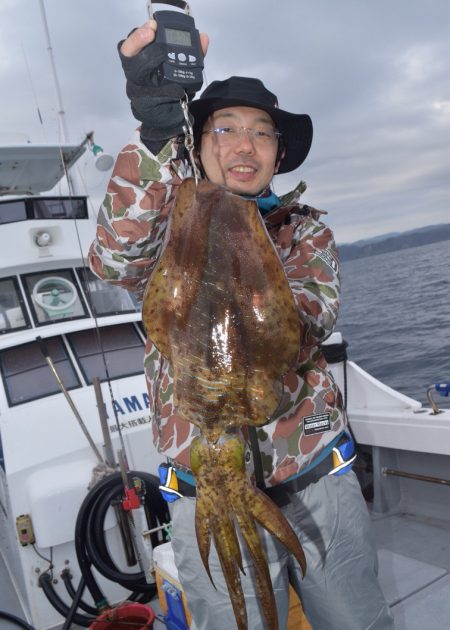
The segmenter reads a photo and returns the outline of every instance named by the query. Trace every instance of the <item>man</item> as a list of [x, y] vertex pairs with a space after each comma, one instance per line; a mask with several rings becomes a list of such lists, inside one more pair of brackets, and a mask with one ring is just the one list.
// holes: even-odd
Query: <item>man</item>
[[[280, 628], [286, 628], [289, 582], [300, 595], [305, 612], [314, 630], [387, 630], [394, 626], [376, 577], [376, 556], [371, 542], [368, 513], [352, 468], [353, 448], [341, 397], [320, 350], [320, 343], [331, 333], [337, 316], [339, 296], [338, 260], [331, 231], [320, 220], [321, 212], [297, 203], [284, 204], [271, 189], [273, 174], [293, 171], [306, 159], [312, 140], [312, 124], [309, 116], [292, 114], [279, 108], [276, 97], [257, 79], [235, 77], [213, 83], [189, 106], [194, 122], [198, 165], [204, 177], [238, 195], [255, 199], [280, 257], [295, 300], [302, 327], [302, 341], [296, 366], [284, 378], [283, 400], [269, 424], [246, 434], [248, 471], [280, 507], [298, 535], [307, 557], [307, 571], [304, 580], [297, 564], [277, 540], [261, 530], [277, 602]], [[132, 142], [120, 152], [98, 221], [97, 238], [90, 251], [90, 266], [98, 276], [137, 292], [141, 297], [159, 255], [180, 181], [193, 173], [182, 144], [184, 118], [179, 101], [183, 93], [177, 86], [158, 87], [153, 79], [155, 21], [135, 30], [121, 45], [120, 51], [133, 112], [142, 123]], [[173, 503], [173, 547], [180, 580], [197, 630], [226, 630], [237, 627], [216, 553], [211, 551], [210, 566], [216, 589], [211, 584], [199, 557], [194, 529], [195, 485], [189, 470], [189, 447], [197, 429], [177, 415], [172, 396], [173, 384], [170, 366], [148, 339], [146, 348], [145, 369], [151, 403], [154, 443], [176, 469], [184, 497]], [[254, 589], [251, 564], [244, 551], [245, 574], [242, 578], [250, 629], [264, 629], [264, 622]], [[333, 451], [339, 451], [341, 460], [333, 461]], [[208, 40], [201, 38], [206, 52]]]

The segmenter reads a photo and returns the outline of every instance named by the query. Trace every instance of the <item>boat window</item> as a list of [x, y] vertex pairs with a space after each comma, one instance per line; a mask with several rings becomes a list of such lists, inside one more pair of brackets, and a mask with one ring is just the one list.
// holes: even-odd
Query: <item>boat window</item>
[[86, 200], [83, 196], [79, 198], [75, 197], [55, 197], [53, 198], [36, 198], [32, 200], [31, 218], [36, 219], [79, 219], [88, 217]]
[[40, 197], [38, 198], [27, 198], [27, 199], [0, 201], [0, 224], [4, 224], [27, 220], [54, 219], [81, 219], [88, 218], [88, 214], [87, 201], [85, 197]]
[[25, 200], [15, 201], [4, 201], [0, 202], [0, 224], [5, 224], [14, 222], [18, 221], [22, 221], [27, 219], [26, 205]]
[[22, 276], [31, 311], [37, 325], [47, 325], [62, 320], [83, 318], [89, 315], [80, 293], [73, 270], [59, 270], [44, 273], [43, 272], [28, 274]]
[[[0, 364], [1, 372], [9, 405], [14, 406], [60, 392], [60, 387], [43, 354], [40, 346], [37, 341], [0, 351]], [[80, 386], [79, 380], [69, 359], [61, 337], [54, 337], [46, 340], [47, 350], [54, 363], [59, 376], [67, 390]]]
[[26, 311], [23, 298], [20, 292], [16, 278], [5, 278], [0, 281], [0, 334], [2, 334], [31, 327], [29, 321]]
[[110, 284], [101, 280], [94, 275], [90, 269], [86, 268], [79, 268], [77, 271], [85, 293], [96, 316], [100, 316], [113, 315], [140, 311], [140, 305], [132, 293], [121, 287]]
[[109, 376], [112, 379], [135, 375], [143, 372], [144, 344], [133, 324], [118, 325], [80, 331], [67, 335], [69, 341], [73, 351], [79, 362], [86, 381], [91, 385], [93, 377], [98, 377], [101, 381], [106, 380], [105, 360]]

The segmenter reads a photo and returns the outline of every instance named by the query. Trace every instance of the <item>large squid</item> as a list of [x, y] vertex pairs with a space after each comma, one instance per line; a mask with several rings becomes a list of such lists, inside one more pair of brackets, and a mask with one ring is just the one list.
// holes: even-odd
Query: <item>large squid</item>
[[247, 629], [246, 609], [240, 578], [242, 559], [236, 527], [236, 522], [253, 560], [257, 591], [268, 628], [274, 630], [278, 627], [277, 611], [267, 563], [257, 529], [257, 522], [279, 539], [296, 558], [304, 571], [306, 567], [303, 551], [296, 535], [279, 509], [263, 492], [253, 486], [246, 473], [244, 461], [245, 446], [240, 429], [246, 425], [260, 426], [268, 422], [279, 404], [282, 392], [282, 378], [295, 362], [299, 350], [300, 326], [293, 297], [279, 258], [262, 222], [255, 202], [244, 199], [208, 182], [195, 183], [193, 179], [186, 179], [180, 187], [163, 251], [147, 287], [143, 309], [143, 321], [150, 338], [173, 366], [175, 403], [179, 414], [200, 429], [200, 434], [192, 443], [190, 453], [192, 470], [197, 480], [196, 531], [200, 554], [211, 581], [208, 560], [212, 536], [221, 564], [239, 630]]

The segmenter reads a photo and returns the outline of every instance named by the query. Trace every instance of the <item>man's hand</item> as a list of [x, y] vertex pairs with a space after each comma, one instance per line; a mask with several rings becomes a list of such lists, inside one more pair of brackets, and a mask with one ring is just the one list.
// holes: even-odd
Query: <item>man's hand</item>
[[132, 57], [139, 53], [144, 47], [153, 42], [156, 36], [157, 24], [156, 20], [150, 20], [134, 30], [132, 32], [124, 41], [120, 49], [121, 54], [127, 57]]
[[[126, 57], [132, 57], [136, 55], [146, 46], [154, 41], [156, 36], [157, 24], [156, 20], [150, 20], [132, 32], [123, 43], [119, 51]], [[204, 57], [206, 55], [209, 43], [209, 36], [205, 33], [200, 33], [200, 41]]]
[[[184, 114], [179, 101], [186, 95], [183, 87], [173, 82], [166, 85], [158, 85], [156, 70], [164, 62], [166, 53], [164, 44], [155, 42], [157, 26], [156, 20], [150, 20], [130, 33], [128, 37], [118, 45], [122, 65], [127, 81], [126, 89], [134, 117], [142, 122], [141, 131], [141, 138], [154, 153], [159, 149], [159, 143], [182, 133], [184, 122]], [[200, 36], [200, 41], [204, 56], [207, 51], [209, 39], [203, 32]]]

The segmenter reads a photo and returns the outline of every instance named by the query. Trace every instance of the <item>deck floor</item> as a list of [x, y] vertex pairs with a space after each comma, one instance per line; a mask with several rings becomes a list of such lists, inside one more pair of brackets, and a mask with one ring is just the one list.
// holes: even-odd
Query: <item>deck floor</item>
[[410, 514], [400, 514], [380, 515], [373, 515], [373, 530], [379, 558], [379, 577], [382, 588], [394, 616], [396, 630], [441, 630], [448, 627], [450, 616], [450, 522], [418, 517]]

